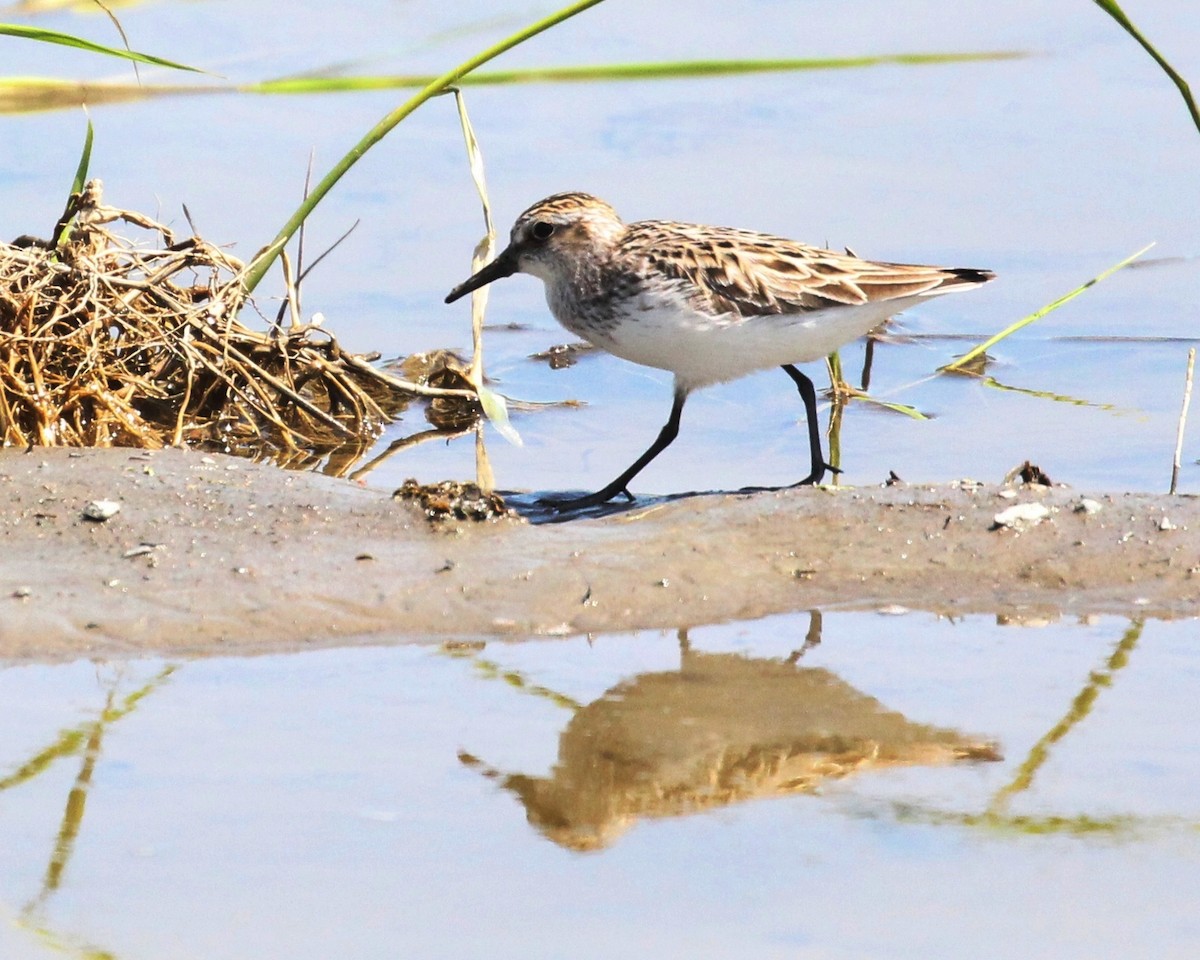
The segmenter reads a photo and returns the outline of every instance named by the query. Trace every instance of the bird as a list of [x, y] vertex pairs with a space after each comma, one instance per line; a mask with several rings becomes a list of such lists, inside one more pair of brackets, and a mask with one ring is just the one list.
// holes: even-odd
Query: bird
[[806, 411], [811, 471], [794, 486], [818, 484], [833, 467], [826, 462], [821, 447], [813, 382], [795, 365], [824, 358], [843, 345], [861, 337], [897, 313], [928, 298], [972, 289], [995, 278], [993, 271], [874, 261], [755, 231], [661, 220], [625, 223], [610, 204], [590, 194], [574, 191], [554, 194], [535, 203], [516, 218], [506, 249], [445, 296], [447, 304], [499, 279], [522, 273], [542, 279], [550, 312], [570, 333], [619, 358], [674, 373], [673, 402], [668, 420], [650, 447], [613, 481], [591, 495], [545, 501], [558, 510], [586, 509], [622, 496], [634, 500], [628, 483], [677, 438], [684, 405], [691, 391], [778, 366], [793, 380]]

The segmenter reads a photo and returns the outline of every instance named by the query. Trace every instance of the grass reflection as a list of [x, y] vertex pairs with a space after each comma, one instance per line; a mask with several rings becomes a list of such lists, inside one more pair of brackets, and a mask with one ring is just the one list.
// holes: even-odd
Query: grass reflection
[[94, 720], [60, 732], [55, 741], [18, 766], [12, 773], [0, 779], [0, 791], [9, 790], [30, 782], [59, 760], [71, 757], [82, 757], [82, 762], [67, 797], [63, 813], [39, 891], [21, 910], [15, 922], [18, 927], [32, 934], [48, 949], [55, 953], [87, 960], [115, 960], [115, 954], [92, 946], [73, 943], [39, 919], [40, 910], [61, 885], [82, 828], [89, 792], [97, 763], [101, 755], [104, 736], [111, 725], [132, 713], [144, 698], [160, 687], [177, 668], [169, 664], [142, 686], [118, 699], [115, 680], [111, 682], [100, 715]]
[[988, 814], [997, 817], [1003, 814], [1012, 798], [1030, 787], [1038, 771], [1048, 759], [1051, 747], [1066, 736], [1071, 730], [1090, 714], [1101, 691], [1111, 685], [1116, 674], [1127, 665], [1132, 651], [1141, 637], [1144, 627], [1144, 620], [1134, 620], [1112, 653], [1107, 659], [1103, 668], [1090, 674], [1087, 683], [1073, 701], [1067, 712], [1031, 749], [1028, 755], [1020, 765], [1013, 780], [997, 793], [989, 806]]
[[1100, 668], [1089, 673], [1087, 680], [1062, 717], [1033, 745], [1010, 781], [998, 790], [983, 812], [967, 813], [932, 809], [909, 803], [895, 803], [890, 810], [901, 823], [944, 824], [1035, 836], [1058, 834], [1077, 836], [1103, 835], [1126, 838], [1151, 829], [1200, 831], [1200, 823], [1178, 817], [1152, 817], [1124, 814], [1100, 817], [1083, 814], [1071, 816], [1018, 814], [1009, 810], [1013, 799], [1030, 789], [1038, 773], [1048, 760], [1053, 747], [1060, 742], [1091, 714], [1102, 692], [1113, 685], [1118, 673], [1127, 666], [1144, 629], [1144, 619], [1135, 619], [1130, 625]]
[[96, 725], [105, 726], [123, 718], [133, 711], [141, 700], [164, 682], [177, 669], [173, 664], [164, 669], [145, 685], [120, 700], [119, 704], [114, 705], [111, 691], [106, 707], [97, 721], [62, 731], [54, 742], [22, 764], [12, 773], [0, 779], [0, 792], [21, 785], [40, 774], [57, 760], [79, 754], [89, 743]]
[[[1003, 391], [1010, 392], [1066, 404], [1097, 409], [1107, 411], [1119, 411], [1117, 405], [1111, 403], [1094, 401], [1046, 390], [1041, 390], [1002, 383], [989, 375], [976, 377], [986, 386]], [[964, 372], [957, 373], [962, 376], [974, 376]]]
[[523, 674], [518, 671], [507, 669], [494, 661], [482, 658], [469, 648], [442, 646], [440, 652], [453, 658], [469, 660], [479, 677], [486, 680], [500, 681], [515, 689], [540, 699], [546, 700], [562, 708], [572, 711], [579, 711], [584, 706], [580, 702], [562, 693], [529, 681]]

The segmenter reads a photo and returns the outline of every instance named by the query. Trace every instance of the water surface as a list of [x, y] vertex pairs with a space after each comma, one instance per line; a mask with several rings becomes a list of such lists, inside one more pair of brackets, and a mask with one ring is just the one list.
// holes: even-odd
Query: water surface
[[827, 614], [815, 630], [807, 614], [691, 631], [685, 637], [655, 633], [462, 647], [366, 647], [244, 659], [9, 667], [0, 672], [0, 914], [0, 954], [19, 960], [69, 956], [139, 958], [570, 956], [757, 957], [1046, 957], [1193, 956], [1200, 941], [1197, 919], [1200, 742], [1190, 719], [1200, 667], [1193, 623], [1059, 622], [1039, 627], [939, 620], [927, 615]]

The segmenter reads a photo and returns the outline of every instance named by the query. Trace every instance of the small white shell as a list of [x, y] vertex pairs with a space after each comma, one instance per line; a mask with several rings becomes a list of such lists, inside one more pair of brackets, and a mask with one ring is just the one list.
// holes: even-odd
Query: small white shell
[[1038, 523], [1050, 515], [1050, 510], [1042, 503], [1027, 502], [1017, 504], [998, 513], [994, 517], [994, 524], [998, 527], [1013, 527], [1022, 523], [1032, 525]]
[[83, 509], [82, 514], [84, 519], [99, 522], [106, 521], [120, 511], [121, 505], [118, 501], [104, 500], [95, 500], [88, 503]]

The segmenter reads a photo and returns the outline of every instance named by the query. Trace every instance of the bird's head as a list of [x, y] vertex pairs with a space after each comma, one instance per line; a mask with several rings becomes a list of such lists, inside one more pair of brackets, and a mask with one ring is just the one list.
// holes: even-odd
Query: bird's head
[[509, 245], [492, 261], [448, 294], [444, 302], [449, 303], [485, 285], [518, 272], [533, 275], [548, 283], [569, 279], [578, 274], [581, 263], [590, 259], [602, 261], [627, 229], [612, 207], [604, 201], [584, 193], [572, 192], [558, 194], [539, 201], [521, 214], [512, 227]]

